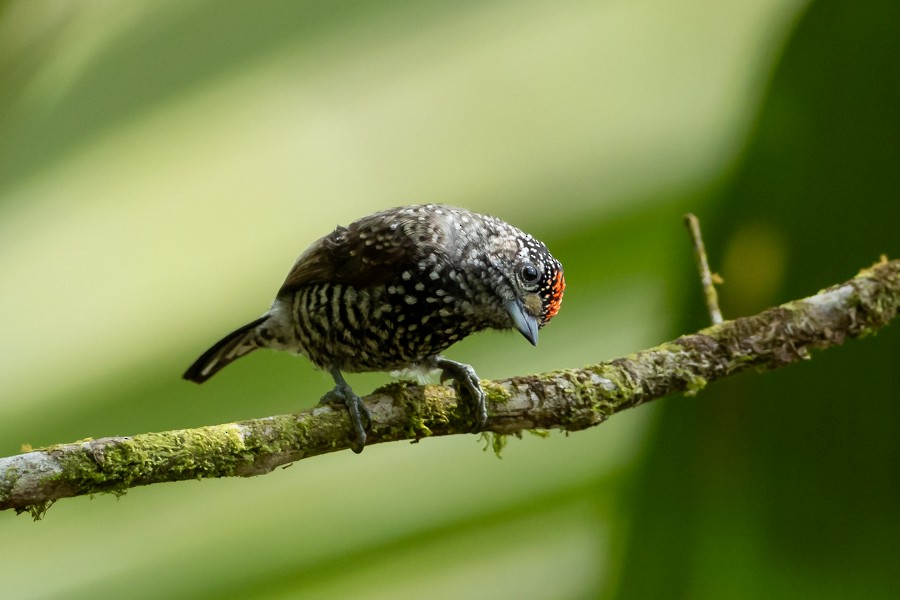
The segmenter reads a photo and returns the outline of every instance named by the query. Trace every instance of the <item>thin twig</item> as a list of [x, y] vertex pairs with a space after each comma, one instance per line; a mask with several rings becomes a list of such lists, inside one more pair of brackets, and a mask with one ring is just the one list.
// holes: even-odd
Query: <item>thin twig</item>
[[[750, 317], [728, 321], [629, 356], [579, 369], [482, 382], [488, 396], [489, 418], [486, 429], [495, 434], [516, 434], [529, 429], [556, 429], [574, 431], [596, 426], [615, 413], [678, 392], [695, 393], [711, 382], [751, 368], [778, 368], [809, 357], [810, 350], [831, 347], [878, 330], [897, 316], [900, 299], [900, 261], [883, 261], [850, 280], [805, 299], [793, 301]], [[215, 477], [260, 475], [297, 460], [349, 448], [351, 438], [347, 413], [323, 405], [298, 413], [199, 428], [77, 442], [55, 446], [0, 459], [0, 510], [28, 511], [37, 519], [56, 499], [103, 492], [121, 494], [132, 487], [168, 481]], [[472, 421], [467, 410], [458, 406], [456, 394], [450, 387], [396, 383], [383, 387], [364, 399], [373, 416], [369, 444], [470, 432]]]
[[713, 324], [723, 323], [723, 317], [719, 307], [715, 284], [721, 283], [720, 278], [712, 273], [709, 267], [705, 246], [703, 242], [698, 218], [693, 213], [688, 213], [683, 217], [692, 239], [698, 268], [701, 278], [701, 282], [707, 307]]

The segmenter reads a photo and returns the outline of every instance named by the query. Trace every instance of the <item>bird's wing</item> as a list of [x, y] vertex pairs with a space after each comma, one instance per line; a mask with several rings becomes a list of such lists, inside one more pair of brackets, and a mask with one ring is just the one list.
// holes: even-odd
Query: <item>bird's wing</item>
[[346, 227], [338, 226], [333, 232], [314, 243], [297, 260], [279, 291], [278, 296], [291, 293], [302, 287], [318, 283], [332, 283], [364, 288], [382, 285], [395, 278], [405, 269], [414, 267], [424, 257], [432, 253], [444, 254], [449, 232], [441, 222], [432, 220], [418, 221], [416, 216], [401, 213], [395, 214], [386, 211], [359, 220]]

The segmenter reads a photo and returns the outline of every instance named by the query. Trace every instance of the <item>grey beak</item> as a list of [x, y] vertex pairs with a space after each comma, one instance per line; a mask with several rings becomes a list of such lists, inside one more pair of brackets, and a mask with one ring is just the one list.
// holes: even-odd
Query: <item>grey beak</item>
[[506, 304], [506, 308], [512, 319], [515, 327], [532, 345], [536, 346], [538, 337], [538, 324], [536, 319], [532, 316], [526, 313], [522, 304], [517, 300], [511, 300]]

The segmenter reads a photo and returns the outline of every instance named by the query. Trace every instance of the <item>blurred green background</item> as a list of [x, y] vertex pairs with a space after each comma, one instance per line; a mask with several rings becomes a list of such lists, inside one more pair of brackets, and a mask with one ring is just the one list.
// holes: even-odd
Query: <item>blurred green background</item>
[[[544, 240], [566, 268], [568, 287], [563, 309], [533, 349], [516, 336], [486, 332], [456, 345], [449, 354], [492, 378], [588, 364], [648, 347], [706, 323], [681, 214], [691, 209], [702, 217], [713, 266], [727, 279], [722, 291], [725, 316], [746, 315], [848, 278], [882, 254], [900, 256], [900, 5], [894, 0], [849, 0], [458, 2], [19, 1], [0, 2], [0, 401], [0, 455], [15, 454], [20, 447], [194, 426], [283, 413], [311, 405], [331, 384], [301, 358], [261, 352], [239, 362], [200, 388], [179, 380], [182, 370], [214, 340], [264, 311], [297, 253], [338, 224], [393, 205], [439, 200], [498, 215]], [[384, 445], [307, 460], [260, 478], [157, 485], [114, 496], [63, 500], [41, 522], [0, 512], [2, 597], [15, 598], [552, 598], [897, 598], [900, 586], [900, 329], [896, 325], [876, 337], [818, 355], [808, 364], [718, 383], [692, 399], [672, 398], [628, 412], [591, 431], [512, 440], [499, 461], [473, 436]], [[389, 378], [374, 373], [349, 378], [361, 394]]]

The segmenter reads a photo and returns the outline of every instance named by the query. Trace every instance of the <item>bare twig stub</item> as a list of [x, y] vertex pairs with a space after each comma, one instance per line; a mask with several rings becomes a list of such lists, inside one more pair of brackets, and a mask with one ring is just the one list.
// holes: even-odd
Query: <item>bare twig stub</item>
[[723, 323], [723, 317], [719, 307], [717, 291], [715, 287], [716, 283], [720, 283], [710, 269], [704, 243], [703, 242], [698, 218], [693, 213], [688, 213], [683, 217], [692, 239], [698, 268], [701, 278], [701, 283], [706, 304], [713, 324]]
[[[486, 429], [497, 434], [515, 434], [531, 428], [575, 431], [598, 425], [614, 413], [678, 392], [695, 393], [710, 382], [753, 367], [776, 368], [807, 358], [811, 349], [824, 349], [878, 330], [896, 317], [900, 300], [900, 261], [883, 261], [854, 278], [805, 299], [793, 301], [750, 317], [725, 322], [613, 361], [576, 369], [484, 382], [490, 415]], [[28, 511], [38, 518], [56, 499], [103, 492], [120, 494], [134, 486], [196, 478], [262, 475], [283, 464], [350, 447], [349, 424], [345, 412], [318, 405], [304, 412], [205, 427], [62, 444], [0, 459], [0, 509]], [[472, 420], [458, 404], [455, 391], [442, 386], [395, 383], [379, 389], [364, 399], [373, 414], [370, 444], [470, 432]]]

